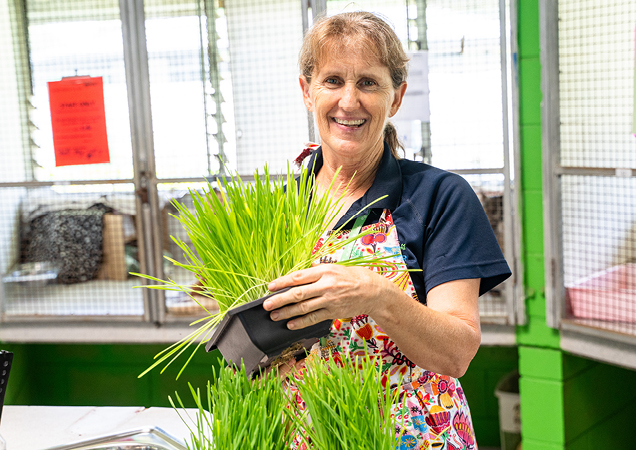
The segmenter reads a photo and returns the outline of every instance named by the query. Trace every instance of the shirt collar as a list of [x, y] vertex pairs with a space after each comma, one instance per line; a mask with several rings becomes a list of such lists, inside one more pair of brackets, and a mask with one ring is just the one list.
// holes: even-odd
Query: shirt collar
[[[336, 228], [350, 220], [357, 213], [364, 208], [366, 210], [360, 213], [364, 215], [370, 212], [365, 206], [377, 199], [386, 195], [386, 197], [373, 204], [370, 209], [385, 209], [394, 210], [399, 204], [402, 194], [402, 179], [400, 166], [397, 159], [393, 156], [387, 143], [385, 141], [382, 157], [374, 180], [371, 186], [363, 196], [355, 202], [347, 212], [339, 221]], [[308, 165], [309, 170], [313, 170], [313, 174], [317, 175], [323, 165], [323, 160], [322, 147], [320, 147], [313, 152]]]

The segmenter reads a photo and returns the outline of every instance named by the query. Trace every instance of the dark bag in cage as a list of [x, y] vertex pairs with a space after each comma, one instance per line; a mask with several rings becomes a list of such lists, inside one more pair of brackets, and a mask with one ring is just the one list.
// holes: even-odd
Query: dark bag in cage
[[26, 262], [51, 262], [60, 268], [56, 281], [67, 284], [89, 281], [96, 277], [102, 261], [103, 255], [102, 245], [103, 239], [103, 216], [106, 211], [103, 205], [84, 209], [68, 209], [46, 213], [33, 219], [30, 223], [30, 229], [26, 244], [25, 258]]

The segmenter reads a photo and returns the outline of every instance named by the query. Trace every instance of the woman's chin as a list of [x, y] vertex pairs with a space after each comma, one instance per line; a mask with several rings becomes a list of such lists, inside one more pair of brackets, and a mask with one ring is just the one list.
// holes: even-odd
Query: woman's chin
[[374, 146], [367, 142], [363, 142], [344, 139], [338, 139], [340, 140], [335, 140], [327, 145], [323, 144], [323, 151], [330, 152], [343, 158], [349, 158], [358, 159], [362, 156], [365, 157], [372, 154]]
[[359, 142], [349, 140], [341, 139], [337, 140], [339, 141], [333, 142], [330, 146], [325, 148], [325, 151], [329, 152], [330, 151], [340, 156], [344, 157], [362, 154], [364, 154], [367, 147]]

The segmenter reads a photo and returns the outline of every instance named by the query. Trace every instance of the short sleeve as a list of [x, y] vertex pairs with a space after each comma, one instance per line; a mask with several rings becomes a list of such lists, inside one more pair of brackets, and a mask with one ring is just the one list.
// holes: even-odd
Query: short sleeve
[[447, 173], [438, 182], [434, 189], [428, 213], [425, 220], [423, 253], [421, 261], [426, 293], [434, 287], [447, 282], [462, 279], [481, 278], [479, 295], [483, 294], [508, 278], [511, 274], [488, 219], [480, 202], [470, 185], [459, 175]]

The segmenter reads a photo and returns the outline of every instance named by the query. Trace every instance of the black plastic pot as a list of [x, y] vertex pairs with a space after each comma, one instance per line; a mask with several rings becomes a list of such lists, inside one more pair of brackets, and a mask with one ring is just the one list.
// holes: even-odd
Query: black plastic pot
[[327, 320], [300, 330], [291, 330], [287, 328], [287, 321], [273, 321], [270, 317], [270, 311], [266, 311], [262, 306], [264, 301], [274, 295], [284, 292], [287, 288], [229, 310], [224, 318], [215, 329], [206, 347], [206, 352], [216, 349], [220, 351], [227, 363], [236, 367], [240, 367], [242, 361], [248, 374], [252, 374], [260, 368], [264, 368], [268, 366], [286, 350], [296, 343], [300, 343], [303, 347], [298, 349], [295, 356], [302, 354], [322, 337], [327, 335], [333, 321]]

